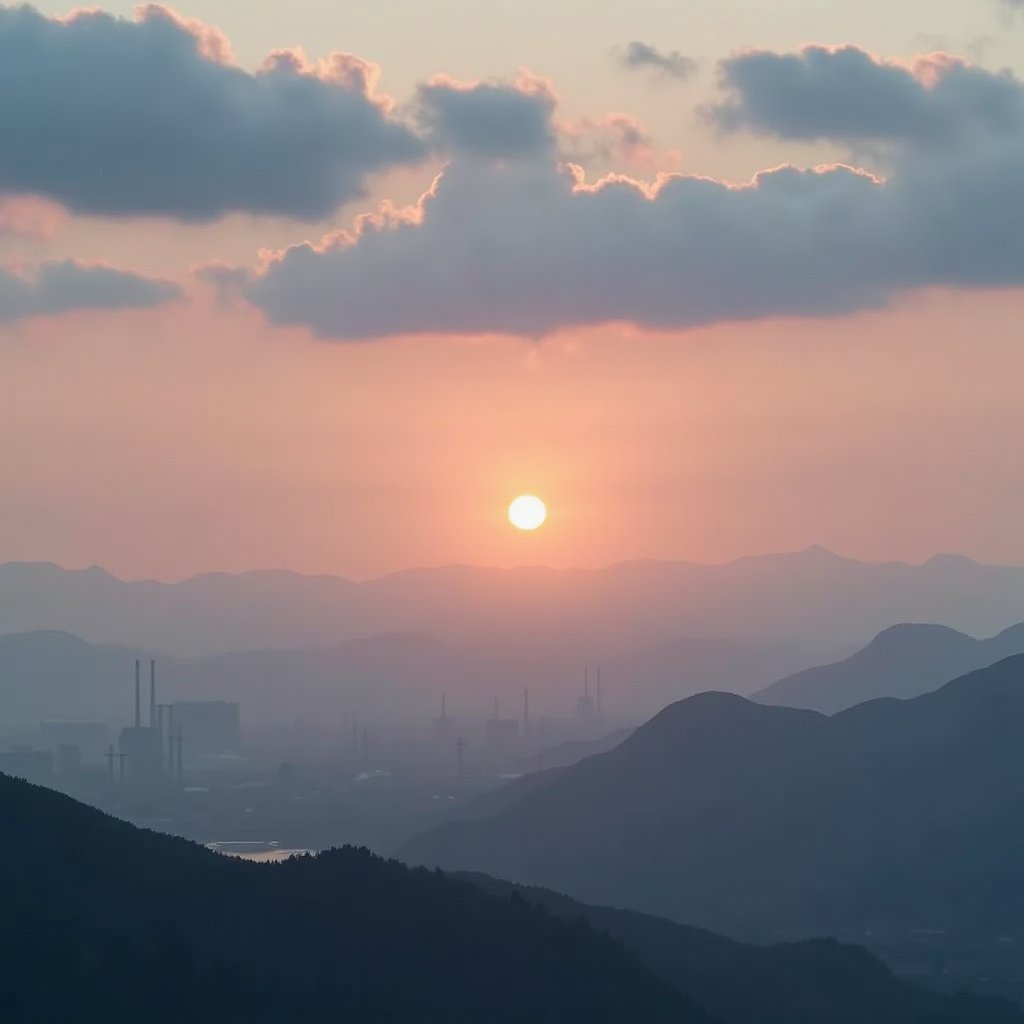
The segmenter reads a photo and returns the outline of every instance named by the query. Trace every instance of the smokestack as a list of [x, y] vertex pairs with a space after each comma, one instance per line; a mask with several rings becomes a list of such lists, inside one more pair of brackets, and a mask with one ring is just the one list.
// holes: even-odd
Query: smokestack
[[442, 692], [441, 699], [441, 719], [444, 720], [446, 719], [446, 694]]
[[157, 713], [156, 692], [155, 669], [155, 660], [150, 659], [150, 701], [149, 724], [152, 729], [157, 728]]
[[596, 710], [599, 715], [602, 710], [601, 672], [600, 666], [597, 668], [596, 683]]
[[134, 724], [137, 729], [141, 726], [140, 682], [140, 661], [135, 659], [134, 694]]
[[585, 666], [585, 680], [584, 697], [589, 697], [589, 666]]
[[528, 688], [524, 688], [523, 723], [523, 732], [524, 738], [528, 735], [529, 729], [529, 692]]

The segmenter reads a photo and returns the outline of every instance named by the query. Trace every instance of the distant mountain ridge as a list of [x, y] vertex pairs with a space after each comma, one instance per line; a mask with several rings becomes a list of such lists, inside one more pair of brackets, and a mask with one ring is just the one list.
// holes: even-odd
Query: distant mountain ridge
[[737, 943], [716, 934], [637, 912], [585, 905], [549, 890], [520, 886], [479, 875], [458, 875], [487, 891], [506, 897], [513, 893], [559, 917], [571, 920], [583, 919], [622, 942], [639, 955], [641, 962], [667, 981], [695, 997], [726, 1024], [954, 1024], [1020, 1024], [1024, 1015], [1009, 1002], [960, 993], [951, 999], [899, 979], [862, 947], [841, 944], [828, 938], [763, 947]]
[[977, 639], [945, 626], [928, 624], [902, 624], [891, 627], [876, 636], [866, 647], [840, 662], [804, 670], [781, 680], [756, 693], [753, 699], [763, 703], [815, 710], [830, 714], [869, 700], [885, 697], [912, 698], [933, 690], [959, 676], [1017, 654], [1024, 654], [1024, 623], [1018, 623], [989, 638]]
[[[399, 714], [407, 720], [421, 718], [424, 730], [435, 715], [440, 692], [446, 692], [453, 717], [487, 714], [496, 694], [520, 696], [522, 687], [531, 687], [536, 711], [569, 715], [582, 680], [575, 652], [496, 642], [455, 643], [421, 632], [359, 638], [330, 646], [285, 650], [258, 650], [189, 657], [159, 657], [158, 678], [162, 697], [171, 700], [214, 698], [241, 701], [247, 724], [269, 724], [301, 718], [339, 728], [343, 710], [383, 721]], [[91, 644], [72, 634], [52, 630], [0, 636], [0, 724], [31, 726], [46, 718], [94, 718], [125, 723], [130, 715], [132, 661], [150, 657], [150, 651], [117, 645]], [[605, 700], [619, 719], [640, 721], [668, 702], [710, 686], [734, 686], [749, 693], [773, 670], [789, 670], [813, 663], [820, 648], [808, 644], [747, 641], [709, 641], [698, 638], [620, 655], [605, 662]]]
[[1024, 568], [985, 566], [962, 557], [940, 556], [918, 566], [895, 563], [862, 563], [816, 547], [797, 553], [750, 557], [719, 565], [648, 561], [623, 563], [596, 570], [498, 569], [457, 566], [411, 570], [364, 582], [278, 571], [201, 575], [178, 583], [124, 582], [98, 568], [70, 572], [48, 563], [10, 563], [0, 566], [0, 632], [64, 629], [92, 642], [121, 643], [167, 653], [196, 654], [272, 648], [305, 648], [385, 633], [429, 632], [445, 640], [517, 643], [526, 635], [539, 645], [570, 642], [589, 659], [604, 658], [689, 637], [766, 640], [811, 638], [836, 643], [860, 643], [895, 621], [941, 621], [972, 633], [990, 633], [1008, 626], [1024, 603]]
[[749, 939], [780, 940], [828, 934], [885, 949], [893, 962], [944, 962], [949, 975], [972, 984], [985, 977], [1019, 999], [1024, 991], [1024, 656], [1016, 656], [961, 678], [932, 693], [908, 701], [878, 700], [826, 717], [816, 712], [755, 704], [734, 695], [704, 694], [670, 706], [613, 750], [561, 770], [485, 820], [451, 823], [423, 834], [399, 851], [405, 861], [475, 872], [562, 891], [586, 902], [632, 908]]

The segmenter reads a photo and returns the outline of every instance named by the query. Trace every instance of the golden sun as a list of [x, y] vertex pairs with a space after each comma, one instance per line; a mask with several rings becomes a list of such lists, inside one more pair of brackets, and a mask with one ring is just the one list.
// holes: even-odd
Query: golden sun
[[513, 526], [522, 531], [533, 531], [542, 526], [547, 517], [547, 510], [543, 501], [538, 497], [531, 495], [520, 495], [511, 502], [508, 509], [508, 519]]

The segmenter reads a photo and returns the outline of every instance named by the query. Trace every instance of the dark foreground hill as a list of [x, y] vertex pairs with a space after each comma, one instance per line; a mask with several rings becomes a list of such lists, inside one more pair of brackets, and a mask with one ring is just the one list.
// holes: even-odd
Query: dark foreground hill
[[1024, 624], [1015, 625], [992, 637], [979, 639], [941, 625], [923, 624], [901, 624], [883, 631], [865, 647], [842, 661], [805, 670], [782, 679], [754, 695], [753, 699], [761, 703], [811, 709], [831, 714], [870, 700], [885, 697], [912, 698], [931, 691], [957, 677], [1014, 655], [1024, 653]]
[[623, 947], [589, 928], [560, 921], [517, 900], [493, 898], [473, 886], [348, 849], [271, 866], [231, 860], [184, 841], [139, 830], [52, 792], [0, 775], [0, 877], [4, 882], [0, 954], [0, 1020], [7, 1024], [85, 1024], [115, 1020], [160, 1022], [352, 1021], [361, 1024], [421, 1022], [658, 1022], [713, 1024], [711, 1015], [638, 963]]
[[551, 892], [520, 892], [489, 879], [457, 880], [387, 862], [351, 848], [271, 866], [228, 860], [187, 842], [136, 829], [59, 795], [0, 775], [0, 870], [7, 886], [0, 940], [0, 1020], [7, 1024], [80, 1024], [121, 1019], [160, 1022], [356, 1021], [360, 1024], [429, 1022], [669, 1022], [691, 1024], [1022, 1024], [1017, 1010], [1005, 1003], [963, 995], [949, 1000], [898, 981], [864, 951], [827, 941], [763, 950], [634, 913], [583, 907]]
[[951, 998], [896, 978], [887, 967], [863, 948], [823, 939], [765, 947], [739, 943], [710, 932], [636, 912], [584, 905], [550, 890], [519, 886], [475, 873], [461, 876], [488, 891], [506, 897], [513, 893], [563, 919], [583, 920], [627, 944], [653, 972], [692, 995], [728, 1024], [954, 1024], [1022, 1024], [1024, 1015], [1010, 1002], [961, 993]]
[[583, 900], [638, 909], [750, 939], [791, 939], [825, 934], [870, 943], [903, 969], [926, 969], [940, 982], [952, 977], [1014, 993], [1024, 992], [1024, 658], [1016, 656], [911, 701], [877, 700], [829, 718], [813, 712], [757, 705], [736, 696], [708, 694], [670, 706], [612, 751], [563, 770], [487, 820], [448, 824], [412, 841], [399, 854], [411, 862], [474, 871], [563, 891]]

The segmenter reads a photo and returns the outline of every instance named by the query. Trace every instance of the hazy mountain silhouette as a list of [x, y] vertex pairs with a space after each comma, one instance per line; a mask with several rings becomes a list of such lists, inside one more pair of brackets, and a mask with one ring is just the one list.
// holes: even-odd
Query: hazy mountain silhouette
[[[141, 1019], [151, 1022], [351, 1019], [370, 1024], [401, 1021], [444, 1022], [668, 1022], [694, 1024], [1021, 1024], [1014, 1009], [970, 996], [948, 1001], [896, 981], [864, 952], [826, 941], [764, 951], [640, 915], [578, 906], [551, 892], [517, 892], [489, 880], [462, 881], [403, 867], [351, 848], [273, 866], [227, 859], [181, 840], [140, 830], [49, 791], [0, 775], [1, 872], [18, 883], [8, 889], [4, 911], [17, 926], [0, 930], [0, 993], [5, 1023]], [[711, 1012], [686, 990], [699, 990]]]
[[[520, 700], [521, 687], [531, 687], [538, 712], [569, 714], [582, 683], [577, 652], [485, 641], [456, 644], [425, 633], [383, 635], [301, 650], [261, 650], [192, 657], [160, 657], [158, 674], [162, 695], [174, 700], [213, 697], [241, 701], [248, 724], [290, 721], [297, 717], [338, 725], [343, 709], [373, 716], [376, 721], [392, 716], [433, 718], [441, 691], [448, 692], [449, 712], [455, 716], [488, 712], [496, 694]], [[112, 645], [92, 645], [66, 632], [45, 631], [0, 636], [0, 722], [32, 725], [45, 718], [82, 717], [124, 722], [130, 714], [130, 680], [134, 658], [150, 658], [150, 651]], [[605, 665], [605, 700], [618, 717], [641, 721], [667, 702], [709, 687], [732, 687], [748, 692], [779, 668], [785, 671], [812, 663], [819, 649], [807, 644], [746, 641], [709, 641], [699, 638], [621, 655]]]
[[531, 773], [570, 766], [588, 757], [609, 751], [625, 740], [634, 730], [629, 727], [623, 727], [589, 740], [570, 740], [557, 745], [525, 760], [522, 765], [522, 770]]
[[880, 697], [912, 698], [935, 689], [962, 674], [1024, 652], [1024, 624], [1015, 625], [990, 638], [978, 639], [941, 625], [903, 624], [887, 629], [874, 638], [869, 645], [842, 661], [802, 671], [782, 679], [754, 695], [754, 699], [762, 703], [812, 709], [828, 714]]
[[497, 899], [469, 885], [347, 849], [276, 865], [258, 865], [226, 858], [184, 841], [136, 829], [52, 792], [0, 775], [0, 873], [8, 882], [0, 940], [0, 1017], [9, 1024], [66, 1021], [145, 1020], [147, 1024], [271, 1020], [318, 1020], [460, 1022], [660, 1022], [712, 1024], [711, 1014], [644, 968], [621, 946], [582, 925], [562, 923], [519, 900]]
[[896, 959], [909, 955], [918, 937], [930, 936], [970, 979], [1001, 975], [1005, 991], [1024, 990], [1024, 659], [1015, 656], [911, 701], [875, 700], [829, 718], [814, 712], [754, 704], [735, 695], [705, 694], [666, 708], [614, 750], [562, 770], [502, 811], [482, 821], [449, 823], [414, 840], [400, 852], [405, 860], [459, 870], [471, 870], [563, 891], [588, 902], [630, 907], [748, 938], [792, 938], [825, 934], [858, 939], [870, 934], [873, 947], [891, 949]]
[[0, 565], [0, 626], [6, 633], [58, 628], [98, 643], [114, 642], [177, 654], [321, 646], [384, 633], [430, 632], [447, 641], [503, 641], [513, 648], [527, 635], [538, 648], [553, 644], [593, 661], [694, 636], [757, 639], [798, 638], [859, 644], [895, 621], [941, 621], [973, 633], [992, 632], [1010, 625], [1010, 610], [1024, 605], [1024, 568], [983, 566], [964, 558], [938, 557], [920, 566], [860, 563], [815, 547], [800, 553], [747, 558], [721, 565], [647, 561], [625, 563], [598, 570], [494, 569], [455, 566], [412, 570], [361, 583], [330, 576], [308, 577], [286, 572], [204, 575], [173, 584], [149, 581], [123, 582], [98, 568], [70, 572], [42, 562]]
[[768, 946], [742, 944], [713, 933], [632, 911], [585, 905], [551, 890], [520, 886], [475, 873], [458, 876], [504, 898], [513, 893], [561, 918], [585, 921], [619, 940], [639, 955], [641, 962], [665, 980], [694, 996], [726, 1024], [919, 1024], [942, 1021], [946, 1024], [1019, 1024], [1024, 1017], [1011, 1003], [962, 993], [952, 999], [894, 977], [890, 970], [862, 947], [822, 939]]

